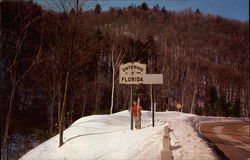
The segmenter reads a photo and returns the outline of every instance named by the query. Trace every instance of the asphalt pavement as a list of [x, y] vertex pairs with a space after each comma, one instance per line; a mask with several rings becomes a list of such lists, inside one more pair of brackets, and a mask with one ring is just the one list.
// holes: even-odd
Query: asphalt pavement
[[233, 121], [231, 122], [214, 122], [204, 123], [199, 126], [199, 129], [200, 133], [212, 143], [214, 144], [216, 149], [221, 157], [225, 159], [236, 160], [250, 160], [250, 125], [249, 121]]

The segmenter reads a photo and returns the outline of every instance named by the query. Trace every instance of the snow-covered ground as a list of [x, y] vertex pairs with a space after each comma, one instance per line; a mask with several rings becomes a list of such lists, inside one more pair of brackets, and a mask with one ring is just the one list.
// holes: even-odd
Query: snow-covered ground
[[141, 159], [156, 160], [160, 158], [160, 153], [162, 145], [163, 129], [165, 125], [168, 125], [172, 131], [170, 133], [172, 152], [175, 160], [208, 160], [219, 159], [216, 155], [203, 139], [199, 138], [194, 126], [199, 122], [205, 121], [222, 120], [214, 117], [202, 117], [190, 114], [180, 113], [179, 117], [177, 112], [172, 111], [162, 112], [155, 112], [155, 127], [151, 127], [151, 123], [152, 119], [150, 111], [143, 111], [142, 116], [142, 129], [131, 131], [130, 128], [130, 116], [128, 110], [111, 115], [95, 115], [81, 118], [75, 122], [68, 128], [64, 132], [64, 145], [59, 148], [58, 145], [58, 135], [41, 144], [21, 157], [20, 160], [33, 160], [44, 159], [48, 160], [63, 159], [86, 160], [97, 159], [106, 159], [110, 160], [115, 159], [134, 159], [132, 160]]

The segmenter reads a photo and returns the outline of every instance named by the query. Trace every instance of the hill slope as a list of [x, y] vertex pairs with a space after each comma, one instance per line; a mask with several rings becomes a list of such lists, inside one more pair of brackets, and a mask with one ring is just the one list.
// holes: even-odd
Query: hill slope
[[182, 113], [178, 116], [177, 112], [156, 112], [156, 125], [153, 129], [151, 126], [151, 112], [147, 111], [143, 111], [142, 118], [142, 129], [131, 131], [130, 128], [130, 117], [127, 110], [111, 115], [96, 115], [82, 118], [73, 123], [69, 128], [65, 130], [65, 143], [62, 147], [58, 148], [58, 135], [48, 140], [24, 155], [20, 160], [43, 159], [151, 159], [159, 159], [159, 154], [161, 147], [164, 126], [168, 124], [173, 131], [170, 133], [171, 139], [171, 144], [173, 151], [173, 155], [175, 159], [181, 159], [185, 157], [187, 159], [216, 159], [216, 156], [203, 140], [197, 136], [197, 134], [193, 128], [190, 119], [198, 116]]

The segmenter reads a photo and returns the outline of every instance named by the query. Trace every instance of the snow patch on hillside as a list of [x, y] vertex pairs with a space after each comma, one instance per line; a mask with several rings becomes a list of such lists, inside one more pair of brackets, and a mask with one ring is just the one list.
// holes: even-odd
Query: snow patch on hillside
[[142, 111], [142, 129], [131, 131], [130, 128], [130, 116], [128, 110], [110, 115], [95, 115], [81, 118], [73, 123], [71, 126], [64, 131], [64, 145], [59, 148], [58, 145], [58, 135], [41, 144], [24, 155], [20, 160], [33, 160], [44, 159], [48, 160], [63, 159], [112, 159], [142, 159], [155, 160], [159, 159], [162, 145], [163, 129], [166, 124], [173, 130], [170, 132], [171, 144], [173, 155], [175, 160], [184, 159], [201, 159], [205, 160], [207, 159], [212, 160], [217, 158], [213, 151], [208, 146], [206, 142], [199, 137], [193, 126], [194, 125], [194, 121], [198, 116], [190, 114], [180, 113], [179, 117], [177, 112], [172, 111], [162, 112], [155, 112], [155, 127], [151, 127], [151, 123], [152, 119], [151, 112], [147, 111]]

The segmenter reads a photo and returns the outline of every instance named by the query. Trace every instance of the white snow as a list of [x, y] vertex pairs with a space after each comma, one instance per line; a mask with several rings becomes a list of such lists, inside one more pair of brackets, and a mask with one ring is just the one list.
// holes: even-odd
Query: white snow
[[197, 116], [190, 114], [180, 113], [179, 117], [177, 112], [172, 111], [162, 112], [155, 112], [155, 127], [151, 126], [152, 117], [150, 111], [142, 111], [142, 129], [130, 131], [130, 116], [128, 110], [110, 115], [95, 115], [81, 118], [75, 122], [68, 128], [64, 132], [64, 144], [59, 149], [58, 144], [59, 139], [58, 135], [55, 136], [31, 150], [20, 158], [20, 160], [42, 160], [73, 159], [75, 160], [106, 159], [110, 160], [115, 159], [130, 159], [137, 160], [141, 159], [156, 160], [160, 158], [159, 152], [160, 153], [162, 145], [163, 129], [165, 125], [168, 125], [172, 131], [170, 133], [172, 153], [173, 153], [174, 159], [197, 160], [195, 159], [209, 160], [218, 159], [215, 154], [205, 141], [200, 138], [193, 126], [197, 120], [201, 121], [202, 117]]

